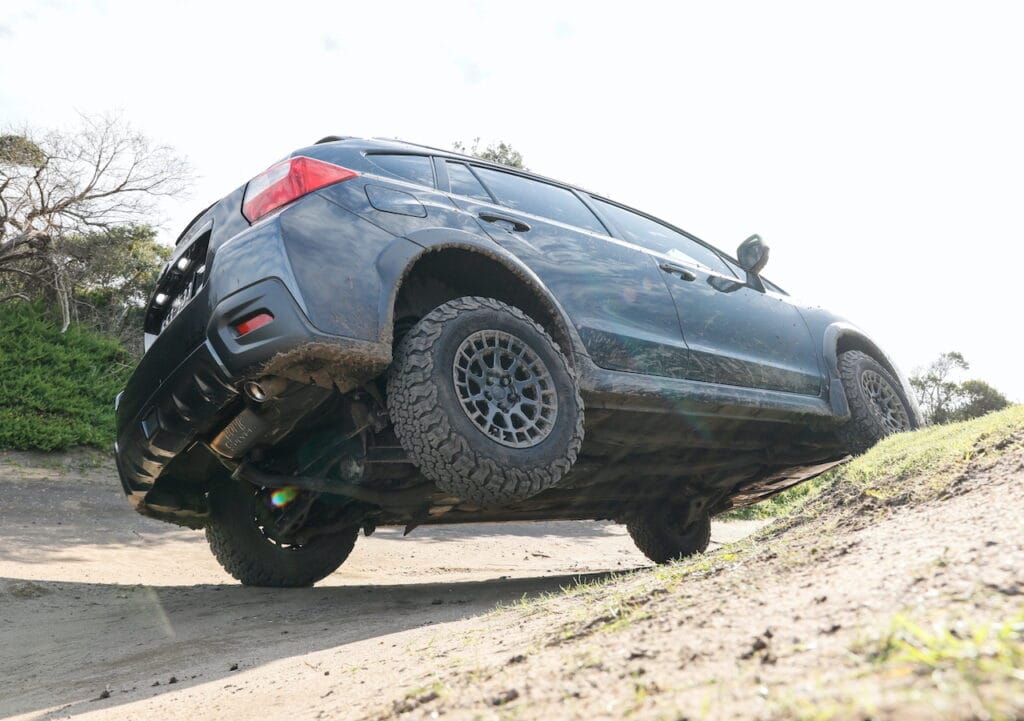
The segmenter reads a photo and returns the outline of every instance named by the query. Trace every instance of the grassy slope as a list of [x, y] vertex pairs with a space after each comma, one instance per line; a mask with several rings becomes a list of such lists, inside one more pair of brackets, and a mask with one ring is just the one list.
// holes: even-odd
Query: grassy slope
[[928, 427], [917, 432], [891, 437], [880, 443], [869, 453], [855, 459], [850, 463], [827, 472], [817, 478], [776, 495], [765, 501], [724, 514], [724, 519], [762, 519], [783, 516], [799, 508], [823, 489], [839, 482], [869, 483], [869, 479], [877, 477], [897, 480], [933, 469], [950, 469], [959, 461], [969, 461], [977, 452], [978, 445], [992, 445], [1024, 429], [1024, 406], [1014, 406], [1002, 412], [990, 414], [969, 422]]
[[37, 308], [25, 304], [7, 303], [0, 305], [0, 448], [50, 450], [85, 444], [109, 450], [114, 440], [113, 398], [123, 387], [131, 366], [131, 360], [118, 343], [72, 327], [64, 334]]
[[[1024, 452], [1024, 405], [970, 421], [888, 438], [868, 453], [822, 477], [811, 493], [792, 494], [779, 508], [781, 517], [754, 537], [685, 562], [580, 584], [540, 598], [528, 598], [497, 610], [488, 621], [498, 627], [534, 629], [525, 662], [436, 674], [428, 694], [413, 691], [381, 714], [428, 718], [433, 709], [450, 718], [544, 718], [545, 693], [530, 689], [534, 673], [555, 673], [568, 659], [580, 664], [555, 682], [590, 694], [604, 690], [601, 709], [565, 697], [564, 717], [677, 718], [679, 700], [699, 686], [707, 702], [686, 718], [736, 717], [729, 700], [762, 687], [759, 674], [774, 672], [773, 646], [755, 652], [710, 679], [691, 662], [678, 667], [673, 693], [622, 661], [621, 653], [668, 632], [670, 648], [729, 639], [720, 604], [737, 597], [766, 616], [756, 622], [768, 625], [774, 598], [812, 587], [816, 567], [840, 567], [861, 541], [858, 531], [878, 530], [904, 510], [926, 509], [929, 520], [940, 507], [927, 505], [957, 497], [972, 473], [995, 466], [1004, 454]], [[820, 660], [837, 678], [824, 685], [803, 682], [759, 705], [758, 718], [841, 719], [1023, 718], [1024, 708], [1024, 608], [1013, 589], [983, 590], [966, 598], [934, 592], [916, 604], [867, 611], [871, 622], [852, 633], [822, 636], [823, 644], [841, 642], [840, 653]], [[933, 572], [974, 583], [983, 569], [924, 557], [912, 560]], [[743, 681], [741, 667], [751, 662], [756, 669]], [[526, 687], [526, 699], [501, 690]], [[637, 661], [658, 675], [657, 661]], [[949, 528], [962, 543], [964, 529]], [[1007, 508], [1019, 521], [1021, 508]], [[810, 643], [798, 652], [816, 653]], [[740, 706], [740, 718], [752, 709]], [[842, 597], [839, 589], [822, 589]]]

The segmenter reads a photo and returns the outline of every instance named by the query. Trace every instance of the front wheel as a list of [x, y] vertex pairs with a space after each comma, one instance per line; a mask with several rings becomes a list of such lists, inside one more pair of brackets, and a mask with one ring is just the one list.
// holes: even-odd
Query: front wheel
[[910, 404], [900, 384], [891, 373], [873, 358], [860, 351], [846, 351], [839, 356], [838, 365], [842, 385], [850, 407], [851, 418], [837, 430], [837, 434], [849, 453], [856, 455], [863, 453], [884, 437], [896, 433], [911, 430], [916, 427]]
[[347, 558], [353, 549], [358, 533], [358, 527], [316, 536], [304, 543], [289, 542], [277, 536], [276, 523], [282, 516], [284, 503], [302, 502], [302, 499], [290, 499], [289, 495], [239, 482], [232, 482], [215, 488], [210, 493], [210, 519], [206, 528], [206, 536], [213, 554], [225, 570], [244, 585], [272, 587], [308, 587], [335, 571]]
[[670, 509], [660, 512], [655, 512], [635, 517], [627, 522], [627, 529], [638, 549], [653, 562], [663, 564], [682, 559], [706, 550], [710, 542], [711, 530], [711, 520], [709, 515], [704, 514], [687, 526], [682, 525], [676, 513]]

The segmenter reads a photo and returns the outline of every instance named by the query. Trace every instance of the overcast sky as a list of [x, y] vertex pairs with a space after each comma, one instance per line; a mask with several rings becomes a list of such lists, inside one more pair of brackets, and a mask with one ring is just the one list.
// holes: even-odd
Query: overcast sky
[[1024, 402], [1022, 291], [1024, 267], [1024, 4], [1011, 2], [705, 2], [697, 3], [419, 2], [147, 2], [136, 0], [0, 0], [0, 124], [72, 128], [77, 114], [119, 111], [140, 130], [186, 155], [199, 175], [191, 197], [168, 205], [163, 237], [170, 240], [197, 211], [287, 153], [328, 134], [396, 137], [448, 148], [454, 140], [508, 140], [535, 171], [581, 185], [664, 218], [731, 252], [745, 236], [758, 231], [773, 248], [766, 275], [794, 294], [841, 312], [876, 337], [908, 372], [947, 350], [961, 350], [973, 364], [972, 373]]

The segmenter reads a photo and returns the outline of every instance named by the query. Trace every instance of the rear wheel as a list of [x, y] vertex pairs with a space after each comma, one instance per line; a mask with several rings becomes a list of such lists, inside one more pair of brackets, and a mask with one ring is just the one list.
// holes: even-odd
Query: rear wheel
[[705, 514], [687, 526], [682, 525], [679, 515], [670, 509], [662, 512], [656, 512], [633, 518], [627, 524], [628, 531], [639, 550], [652, 561], [662, 564], [681, 559], [705, 551], [710, 543], [711, 523], [710, 516]]
[[309, 586], [333, 572], [344, 562], [353, 549], [358, 533], [358, 527], [316, 536], [304, 543], [292, 542], [280, 534], [280, 524], [286, 521], [287, 507], [308, 499], [297, 498], [292, 492], [257, 487], [247, 483], [233, 482], [218, 487], [210, 492], [210, 519], [206, 528], [206, 536], [214, 555], [225, 570], [245, 586], [300, 587]]
[[838, 429], [837, 434], [850, 453], [856, 455], [864, 452], [886, 436], [915, 428], [910, 404], [900, 384], [891, 373], [870, 356], [860, 351], [846, 351], [839, 356], [838, 365], [841, 380], [851, 411], [851, 419]]
[[583, 439], [583, 405], [575, 377], [564, 354], [543, 328], [520, 310], [496, 300], [480, 297], [464, 297], [438, 306], [415, 325], [398, 345], [388, 379], [388, 409], [397, 436], [422, 473], [440, 488], [464, 500], [484, 506], [499, 506], [526, 499], [556, 484], [574, 464]]

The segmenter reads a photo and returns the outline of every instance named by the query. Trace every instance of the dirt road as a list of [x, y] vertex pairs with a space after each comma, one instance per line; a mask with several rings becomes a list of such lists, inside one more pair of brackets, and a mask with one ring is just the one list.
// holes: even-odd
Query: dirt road
[[[301, 590], [246, 589], [231, 580], [211, 557], [202, 534], [148, 520], [132, 512], [121, 496], [111, 464], [97, 454], [46, 455], [9, 453], [0, 456], [0, 717], [39, 719], [91, 716], [106, 718], [238, 718], [257, 707], [261, 718], [288, 717], [292, 694], [316, 691], [348, 698], [354, 711], [395, 693], [424, 670], [409, 663], [410, 651], [420, 651], [440, 636], [463, 632], [479, 615], [529, 594], [553, 591], [583, 578], [650, 565], [619, 526], [603, 523], [502, 524], [418, 529], [405, 539], [397, 529], [383, 529], [357, 543], [356, 550], [341, 570], [314, 588]], [[728, 542], [747, 535], [758, 523], [716, 524], [712, 542]]]

